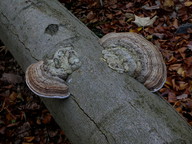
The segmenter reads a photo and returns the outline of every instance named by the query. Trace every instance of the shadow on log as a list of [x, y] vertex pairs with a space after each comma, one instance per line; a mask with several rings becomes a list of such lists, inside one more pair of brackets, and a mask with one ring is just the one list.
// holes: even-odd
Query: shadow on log
[[50, 57], [56, 50], [65, 45], [72, 45], [79, 56], [82, 62], [81, 68], [73, 73], [70, 77], [69, 89], [72, 95], [67, 99], [62, 100], [56, 99], [42, 99], [45, 104], [59, 125], [65, 132], [67, 136], [73, 144], [108, 144], [150, 143], [154, 144], [171, 143], [192, 143], [192, 129], [187, 123], [170, 105], [157, 95], [151, 93], [142, 85], [125, 74], [119, 74], [113, 71], [101, 60], [102, 54], [101, 55], [102, 48], [98, 42], [98, 38], [85, 26], [58, 2], [55, 0], [0, 0], [0, 38], [10, 50], [14, 57], [25, 71], [29, 65], [46, 57]]

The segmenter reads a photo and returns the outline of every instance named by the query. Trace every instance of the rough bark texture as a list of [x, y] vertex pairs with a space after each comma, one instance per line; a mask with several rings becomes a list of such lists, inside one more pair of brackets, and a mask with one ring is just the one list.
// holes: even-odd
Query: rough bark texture
[[47, 107], [50, 111], [57, 122], [64, 131], [73, 144], [109, 144], [148, 143], [154, 144], [171, 143], [192, 143], [192, 129], [171, 106], [158, 96], [151, 93], [142, 85], [125, 74], [118, 74], [107, 67], [106, 63], [101, 60], [101, 52], [102, 48], [98, 42], [98, 38], [75, 17], [59, 3], [55, 0], [0, 0], [0, 37], [5, 44], [9, 49], [23, 69], [25, 71], [27, 66], [36, 61], [41, 59], [46, 56], [50, 56], [61, 46], [71, 44], [78, 53], [82, 62], [81, 68], [70, 76], [71, 81], [69, 87], [72, 94], [70, 98], [64, 100], [52, 99], [42, 99]]

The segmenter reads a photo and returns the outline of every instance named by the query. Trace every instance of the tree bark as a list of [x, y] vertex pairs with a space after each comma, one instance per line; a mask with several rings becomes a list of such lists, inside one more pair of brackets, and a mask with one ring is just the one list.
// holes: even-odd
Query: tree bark
[[125, 74], [120, 74], [108, 68], [107, 64], [101, 60], [102, 54], [101, 55], [102, 48], [98, 42], [98, 37], [76, 18], [58, 2], [55, 0], [0, 0], [0, 38], [9, 49], [17, 61], [25, 71], [27, 67], [32, 63], [42, 59], [46, 56], [50, 56], [61, 46], [68, 44], [72, 45], [79, 55], [82, 62], [81, 68], [70, 76], [71, 81], [68, 85], [72, 95], [67, 99], [51, 99], [41, 98], [59, 125], [65, 132], [67, 136], [73, 144], [129, 144], [144, 143], [152, 144], [173, 143], [192, 143], [192, 129], [182, 117], [164, 100], [160, 97], [150, 92], [141, 84], [132, 78]]

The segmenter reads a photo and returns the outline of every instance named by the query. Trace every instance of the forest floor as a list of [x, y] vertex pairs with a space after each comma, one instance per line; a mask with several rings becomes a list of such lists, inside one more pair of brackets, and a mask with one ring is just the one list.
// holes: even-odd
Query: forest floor
[[[159, 90], [160, 95], [170, 103], [186, 120], [192, 126], [192, 42], [192, 2], [183, 0], [142, 0], [126, 1], [108, 0], [102, 1], [104, 6], [101, 6], [101, 1], [85, 0], [59, 0], [66, 7], [78, 18], [92, 30], [97, 36], [101, 37], [110, 32], [135, 32], [140, 34], [153, 43], [159, 48], [164, 58], [167, 68], [167, 80], [163, 88]], [[32, 144], [36, 143], [43, 144], [70, 144], [63, 132], [56, 123], [40, 99], [40, 98], [33, 94], [27, 87], [24, 80], [24, 74], [12, 56], [3, 45], [3, 43], [0, 43], [0, 144]]]

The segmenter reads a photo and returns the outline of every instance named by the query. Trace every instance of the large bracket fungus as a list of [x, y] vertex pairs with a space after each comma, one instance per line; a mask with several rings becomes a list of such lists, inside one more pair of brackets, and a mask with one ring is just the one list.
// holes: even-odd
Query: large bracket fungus
[[100, 40], [101, 45], [106, 49], [102, 51], [102, 52], [104, 60], [106, 61], [109, 67], [121, 73], [125, 72], [136, 79], [140, 82], [144, 84], [150, 91], [154, 92], [159, 90], [164, 84], [166, 80], [166, 74], [167, 76], [166, 67], [163, 58], [160, 52], [157, 47], [140, 35], [139, 35], [135, 33], [124, 32], [122, 33], [110, 33], [106, 35], [102, 38]]
[[56, 51], [52, 59], [47, 59], [44, 61], [40, 61], [36, 63], [30, 65], [27, 69], [25, 74], [26, 78], [26, 82], [31, 91], [38, 95], [39, 96], [49, 98], [67, 98], [70, 94], [68, 87], [65, 80], [67, 79], [68, 75], [70, 75], [71, 74], [81, 66], [81, 63], [75, 51], [72, 46], [67, 46]]

